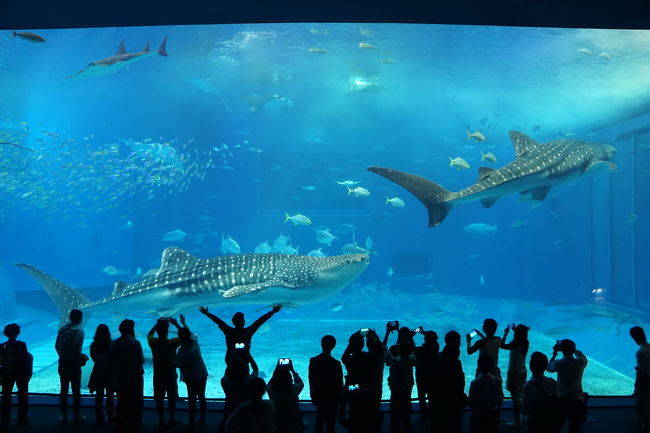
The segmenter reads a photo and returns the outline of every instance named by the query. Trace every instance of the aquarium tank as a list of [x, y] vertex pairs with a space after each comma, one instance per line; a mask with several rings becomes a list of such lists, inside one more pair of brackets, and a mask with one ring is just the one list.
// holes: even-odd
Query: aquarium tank
[[[229, 323], [234, 312], [244, 311], [248, 325], [278, 302], [284, 307], [256, 332], [251, 349], [263, 377], [269, 378], [279, 358], [289, 357], [305, 378], [309, 359], [320, 352], [320, 337], [330, 333], [338, 339], [334, 355], [340, 358], [352, 332], [373, 327], [382, 338], [388, 321], [436, 331], [442, 345], [445, 332], [456, 329], [463, 336], [462, 361], [468, 384], [474, 376], [477, 355], [467, 355], [465, 337], [488, 317], [497, 320], [499, 336], [510, 323], [529, 325], [530, 350], [551, 354], [555, 341], [570, 337], [590, 360], [584, 375], [584, 390], [593, 395], [624, 396], [632, 394], [636, 346], [628, 335], [631, 326], [649, 326], [650, 270], [644, 263], [650, 252], [650, 35], [648, 31], [436, 25], [288, 23], [5, 31], [0, 36], [0, 228], [0, 317], [2, 324], [17, 322], [35, 360], [31, 392], [58, 393], [54, 342], [61, 317], [77, 305], [86, 312], [84, 353], [98, 324], [107, 323], [115, 337], [120, 320], [132, 318], [145, 352], [145, 395], [152, 395], [152, 365], [146, 335], [160, 316], [183, 314], [200, 343], [209, 370], [208, 397], [220, 398], [226, 341], [218, 327], [197, 310], [202, 306]], [[501, 351], [500, 370], [507, 371], [508, 353]], [[92, 363], [84, 367], [84, 393]]]

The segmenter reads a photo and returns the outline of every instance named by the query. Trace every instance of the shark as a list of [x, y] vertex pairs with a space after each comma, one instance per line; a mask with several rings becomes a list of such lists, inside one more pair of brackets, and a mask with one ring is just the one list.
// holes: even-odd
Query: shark
[[220, 305], [281, 304], [289, 306], [297, 306], [317, 301], [335, 294], [354, 280], [365, 270], [370, 261], [367, 254], [351, 254], [319, 258], [306, 256], [275, 254], [248, 254], [226, 255], [208, 259], [200, 259], [178, 247], [169, 247], [163, 250], [160, 269], [146, 273], [143, 279], [131, 284], [121, 281], [115, 282], [111, 295], [92, 302], [80, 292], [33, 266], [23, 263], [15, 264], [34, 278], [48, 294], [58, 309], [62, 323], [66, 322], [69, 311], [77, 308], [88, 314], [100, 314], [123, 315], [129, 312], [148, 312], [165, 316], [204, 305]]
[[552, 187], [572, 181], [603, 170], [616, 171], [617, 167], [611, 160], [617, 151], [612, 145], [582, 141], [575, 139], [559, 139], [544, 143], [538, 143], [532, 138], [518, 131], [510, 131], [509, 135], [515, 149], [515, 159], [499, 169], [484, 167], [478, 168], [478, 178], [475, 183], [459, 191], [451, 191], [436, 183], [417, 175], [388, 168], [372, 166], [367, 169], [392, 181], [406, 189], [423, 203], [428, 212], [428, 227], [438, 226], [445, 218], [451, 208], [460, 203], [480, 201], [484, 208], [492, 207], [500, 197], [519, 193], [522, 200], [543, 201]]
[[121, 41], [115, 55], [96, 61], [89, 63], [85, 68], [74, 74], [64, 79], [77, 79], [102, 76], [111, 74], [118, 70], [126, 68], [132, 63], [157, 54], [163, 56], [168, 56], [166, 50], [167, 36], [165, 36], [158, 51], [150, 51], [148, 41], [142, 51], [130, 53], [126, 52], [124, 41]]

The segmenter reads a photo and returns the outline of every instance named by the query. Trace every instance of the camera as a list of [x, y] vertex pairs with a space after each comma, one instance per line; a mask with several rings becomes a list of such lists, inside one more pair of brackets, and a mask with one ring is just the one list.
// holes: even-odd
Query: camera
[[278, 365], [286, 366], [290, 365], [290, 361], [291, 362], [290, 358], [279, 358], [278, 361]]
[[425, 332], [424, 331], [423, 327], [421, 326], [419, 327], [418, 327], [414, 329], [412, 329], [412, 332], [416, 334], [421, 333]]
[[244, 349], [245, 347], [245, 343], [235, 343], [235, 349]]
[[474, 338], [477, 334], [477, 332], [475, 331], [471, 331], [469, 334], [470, 338]]
[[352, 384], [348, 386], [348, 390], [350, 391], [354, 391], [359, 389], [359, 385], [357, 384]]
[[392, 331], [393, 330], [399, 330], [399, 321], [389, 321], [388, 324], [388, 329]]

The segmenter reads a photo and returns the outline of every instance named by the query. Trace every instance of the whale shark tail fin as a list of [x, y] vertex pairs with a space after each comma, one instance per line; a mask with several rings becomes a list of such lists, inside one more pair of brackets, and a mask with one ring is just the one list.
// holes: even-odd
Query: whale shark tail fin
[[429, 227], [434, 227], [440, 224], [447, 215], [452, 206], [451, 200], [453, 193], [440, 185], [422, 177], [409, 173], [387, 168], [373, 166], [368, 168], [367, 170], [382, 176], [398, 184], [407, 190], [422, 202], [427, 209], [429, 218]]
[[[77, 309], [89, 304], [90, 302], [83, 294], [46, 273], [31, 265], [20, 263], [15, 264], [31, 275], [43, 288], [50, 297], [56, 306], [59, 313], [60, 324], [67, 323], [69, 312], [74, 309]], [[88, 316], [83, 319], [87, 320]]]

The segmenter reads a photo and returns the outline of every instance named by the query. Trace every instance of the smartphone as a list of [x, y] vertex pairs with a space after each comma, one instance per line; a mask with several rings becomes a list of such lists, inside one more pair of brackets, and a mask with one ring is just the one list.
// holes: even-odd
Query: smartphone
[[348, 386], [348, 390], [351, 391], [357, 390], [359, 389], [359, 385], [357, 384], [353, 384]]
[[245, 343], [235, 343], [235, 349], [244, 349], [245, 347]]
[[362, 334], [360, 335], [365, 335], [369, 332], [370, 328], [362, 328], [358, 331]]
[[290, 358], [279, 358], [278, 361], [278, 365], [289, 365], [291, 361]]
[[477, 332], [475, 331], [471, 331], [470, 334], [469, 334], [471, 338], [474, 338], [477, 334]]
[[421, 327], [419, 327], [411, 330], [413, 331], [411, 332], [416, 333], [421, 333], [423, 332], [423, 328]]

